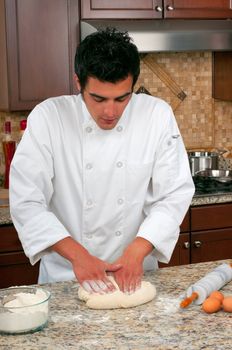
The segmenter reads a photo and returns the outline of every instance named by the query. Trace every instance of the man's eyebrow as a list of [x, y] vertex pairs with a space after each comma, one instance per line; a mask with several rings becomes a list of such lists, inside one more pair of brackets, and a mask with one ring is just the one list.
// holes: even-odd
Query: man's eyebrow
[[[107, 100], [108, 98], [104, 96], [99, 95], [94, 93], [89, 92], [89, 96], [90, 94], [93, 98], [94, 97], [101, 99], [105, 99]], [[125, 97], [131, 95], [132, 92], [126, 92], [125, 94], [115, 97], [114, 100], [117, 100]]]

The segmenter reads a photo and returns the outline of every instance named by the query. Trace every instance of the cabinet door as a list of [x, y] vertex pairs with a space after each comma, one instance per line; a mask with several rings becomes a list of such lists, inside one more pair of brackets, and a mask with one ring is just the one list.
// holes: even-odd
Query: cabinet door
[[180, 226], [180, 232], [189, 232], [190, 230], [190, 211], [188, 210], [183, 220], [181, 225]]
[[29, 259], [25, 255], [20, 241], [19, 240], [17, 232], [13, 225], [6, 225], [4, 226], [0, 226], [0, 284], [0, 288], [4, 288], [17, 285], [26, 285], [33, 284], [37, 283], [39, 271], [39, 262], [33, 266], [31, 265]]
[[25, 285], [36, 284], [38, 281], [39, 267], [39, 263], [33, 266], [32, 267], [28, 259], [23, 252], [10, 252], [6, 253], [0, 254], [0, 288], [5, 288], [13, 286], [21, 285]]
[[162, 18], [162, 0], [117, 0], [113, 1], [103, 0], [81, 0], [81, 19], [103, 19], [109, 18], [113, 19], [118, 18], [126, 18], [130, 19], [141, 18]]
[[232, 68], [231, 70], [232, 64], [232, 52], [214, 52], [213, 55], [213, 96], [215, 99], [219, 99], [223, 100], [232, 101]]
[[232, 18], [232, 7], [231, 0], [216, 0], [212, 1], [206, 0], [164, 0], [164, 18], [194, 18], [198, 19], [202, 18], [211, 19], [215, 19]]
[[190, 234], [188, 233], [184, 233], [180, 234], [179, 238], [173, 253], [170, 261], [168, 264], [160, 263], [159, 262], [159, 267], [167, 267], [181, 265], [190, 263]]
[[224, 229], [213, 230], [205, 231], [195, 232], [191, 234], [191, 263], [197, 263], [201, 262], [221, 260], [226, 259], [230, 259], [232, 255], [231, 256], [232, 250], [232, 228], [226, 228]]
[[23, 249], [20, 241], [19, 240], [17, 232], [14, 227], [13, 225], [7, 225], [5, 226], [0, 226], [0, 238], [1, 236], [0, 245], [0, 254], [3, 253], [10, 252], [14, 251], [14, 252], [18, 251], [22, 251], [22, 249]]
[[8, 95], [3, 95], [0, 98], [0, 108], [3, 110], [30, 110], [39, 102], [49, 97], [73, 93], [75, 90], [73, 79], [74, 71], [74, 58], [77, 42], [79, 37], [78, 20], [78, 1], [74, 0], [5, 0], [1, 0], [1, 20], [5, 22], [5, 36], [2, 25], [0, 36], [0, 47], [6, 51], [3, 54], [4, 58], [1, 63], [0, 71], [5, 71], [4, 77], [0, 77], [0, 96], [2, 91], [8, 91]]

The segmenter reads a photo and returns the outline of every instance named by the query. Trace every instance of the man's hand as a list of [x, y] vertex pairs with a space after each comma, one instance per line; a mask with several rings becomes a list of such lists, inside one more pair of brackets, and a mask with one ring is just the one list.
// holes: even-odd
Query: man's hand
[[141, 282], [143, 274], [143, 261], [146, 256], [153, 250], [153, 245], [148, 241], [140, 237], [137, 237], [124, 251], [123, 255], [115, 261], [115, 264], [119, 264], [123, 267], [114, 272], [114, 277], [121, 291], [131, 294], [141, 287]]
[[121, 263], [110, 264], [101, 260], [100, 259], [89, 254], [89, 252], [81, 245], [70, 237], [66, 237], [55, 244], [50, 248], [67, 259], [72, 263], [74, 273], [77, 279], [84, 289], [90, 292], [106, 293], [114, 291], [115, 287], [112, 283], [107, 276], [106, 272], [114, 272], [121, 268]]

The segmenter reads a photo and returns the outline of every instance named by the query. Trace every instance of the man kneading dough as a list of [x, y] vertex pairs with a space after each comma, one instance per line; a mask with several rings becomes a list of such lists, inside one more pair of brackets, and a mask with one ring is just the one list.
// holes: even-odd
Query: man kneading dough
[[92, 293], [88, 292], [81, 286], [78, 291], [78, 296], [81, 300], [85, 301], [88, 307], [94, 309], [106, 309], [127, 308], [134, 307], [148, 302], [152, 300], [156, 295], [156, 289], [154, 285], [149, 282], [142, 281], [141, 288], [137, 289], [134, 293], [130, 294], [123, 293], [119, 288], [113, 277], [109, 275], [109, 278], [117, 289], [114, 292], [101, 294], [97, 293]]

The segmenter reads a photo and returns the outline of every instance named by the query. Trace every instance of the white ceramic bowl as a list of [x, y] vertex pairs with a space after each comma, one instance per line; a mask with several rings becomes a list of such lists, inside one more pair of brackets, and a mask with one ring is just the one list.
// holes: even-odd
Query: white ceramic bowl
[[49, 308], [50, 292], [44, 289], [39, 287], [23, 286], [17, 287], [12, 287], [4, 289], [0, 289], [0, 334], [15, 334], [30, 333], [38, 331], [44, 328], [48, 324]]

